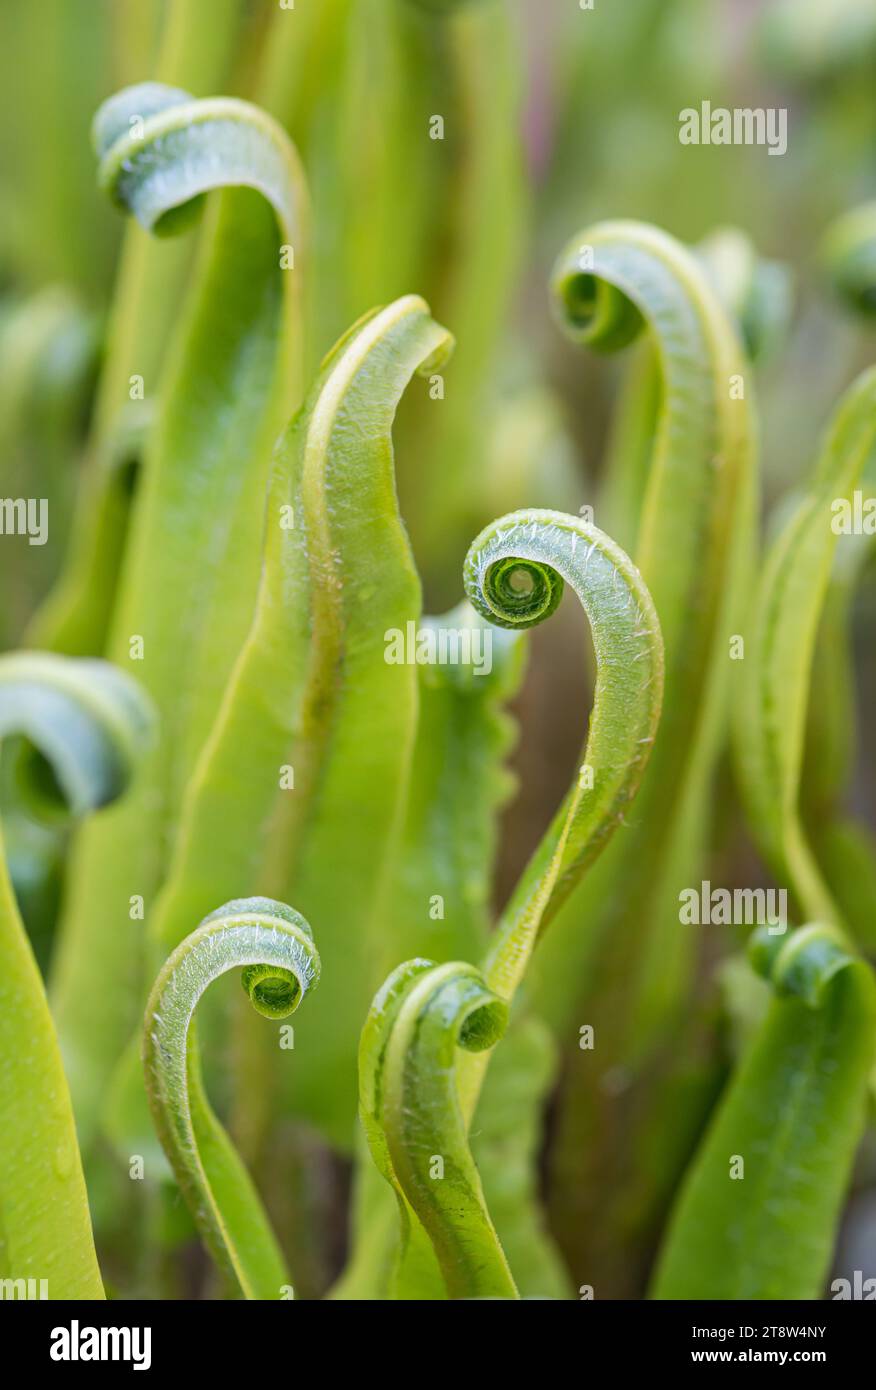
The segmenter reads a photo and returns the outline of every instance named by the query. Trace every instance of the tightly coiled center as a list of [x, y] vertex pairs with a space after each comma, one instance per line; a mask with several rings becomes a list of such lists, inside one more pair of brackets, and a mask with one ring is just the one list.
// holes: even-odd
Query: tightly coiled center
[[536, 561], [510, 556], [498, 560], [487, 567], [483, 574], [480, 610], [490, 621], [506, 627], [525, 627], [541, 622], [554, 612], [563, 596], [564, 580], [552, 567]]
[[241, 975], [241, 983], [256, 1011], [267, 1018], [277, 1019], [285, 1017], [295, 1010], [301, 994], [300, 982], [291, 971], [277, 966], [256, 964], [245, 967]]

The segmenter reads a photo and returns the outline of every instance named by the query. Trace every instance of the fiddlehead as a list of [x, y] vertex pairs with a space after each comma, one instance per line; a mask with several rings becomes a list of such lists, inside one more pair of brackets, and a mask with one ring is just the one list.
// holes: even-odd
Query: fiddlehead
[[42, 819], [61, 808], [77, 817], [105, 806], [119, 796], [132, 776], [135, 764], [152, 741], [153, 719], [151, 708], [131, 678], [108, 663], [97, 660], [60, 658], [50, 653], [22, 652], [0, 657], [0, 739], [13, 735], [26, 741], [16, 754], [16, 783], [25, 800]]
[[871, 966], [851, 953], [841, 934], [821, 925], [809, 925], [787, 937], [759, 928], [749, 945], [751, 963], [772, 985], [776, 997], [728, 1087], [683, 1186], [658, 1265], [652, 1296], [661, 1299], [815, 1299], [821, 1296], [855, 1152], [864, 1127], [869, 1084], [876, 1055], [876, 984]]
[[632, 1052], [677, 1005], [691, 974], [690, 941], [677, 933], [677, 896], [705, 853], [708, 787], [723, 738], [732, 669], [726, 657], [731, 636], [742, 629], [754, 536], [754, 432], [751, 373], [733, 326], [701, 263], [682, 245], [654, 227], [627, 221], [597, 224], [576, 236], [559, 256], [552, 282], [553, 305], [561, 328], [572, 341], [612, 353], [642, 335], [648, 373], [640, 419], [623, 462], [625, 484], [612, 486], [609, 528], [626, 541], [653, 599], [665, 644], [665, 704], [654, 754], [640, 792], [635, 828], [612, 846], [583, 889], [561, 915], [537, 969], [539, 1002], [557, 1018], [568, 1018], [587, 986], [583, 966], [638, 978], [626, 997], [635, 1000], [636, 1020], [625, 1031]]
[[[696, 312], [702, 289], [693, 275], [685, 288], [690, 298], [688, 313], [668, 312], [668, 297], [656, 274], [631, 259], [615, 289], [635, 292], [640, 309], [653, 330], [636, 343], [616, 401], [599, 498], [599, 516], [606, 530], [635, 556], [637, 529], [645, 499], [663, 467], [679, 467], [681, 452], [691, 480], [708, 477], [710, 444], [706, 433], [687, 428], [694, 418], [681, 388], [689, 346], [685, 340], [699, 332]], [[749, 238], [733, 226], [717, 230], [694, 248], [696, 261], [736, 328], [751, 362], [758, 366], [775, 355], [787, 338], [792, 308], [792, 279], [786, 264], [762, 258]], [[727, 372], [728, 393], [734, 377], [733, 340], [728, 321], [722, 334], [717, 320], [712, 326], [718, 348], [723, 337], [723, 353], [714, 352], [714, 385], [721, 389], [721, 367]], [[724, 449], [739, 447], [724, 421], [722, 435], [713, 443], [717, 466], [722, 466]], [[628, 239], [630, 252], [640, 241], [635, 223], [615, 228], [618, 242]], [[618, 274], [618, 264], [602, 263], [598, 238], [593, 250], [594, 272]], [[568, 323], [562, 297], [558, 302], [561, 324], [579, 339], [581, 326]], [[708, 362], [708, 344], [704, 341], [699, 349], [698, 374]], [[614, 343], [597, 338], [588, 341], [596, 350], [614, 350]], [[707, 399], [708, 371], [698, 386], [698, 401]], [[662, 449], [662, 440], [672, 434], [672, 456]], [[715, 415], [725, 413], [716, 391]], [[741, 373], [744, 365], [738, 353], [734, 373]], [[675, 257], [659, 255], [669, 269]], [[637, 249], [644, 251], [649, 244], [643, 235]], [[678, 271], [683, 271], [685, 258], [678, 261]], [[744, 416], [744, 404], [736, 414]]]
[[[359, 1048], [362, 1121], [378, 1168], [396, 1190], [402, 1215], [402, 1260], [422, 1270], [421, 1227], [430, 1240], [452, 1296], [517, 1296], [507, 1263], [485, 1205], [479, 1177], [468, 1147], [467, 1130], [476, 1104], [486, 1053], [503, 1033], [507, 1009], [525, 973], [538, 936], [558, 906], [607, 841], [634, 796], [652, 744], [661, 708], [663, 666], [659, 624], [648, 591], [628, 556], [603, 533], [580, 518], [550, 511], [526, 510], [496, 521], [471, 543], [463, 578], [469, 602], [490, 623], [517, 631], [546, 620], [558, 607], [566, 581], [573, 586], [590, 620], [598, 668], [595, 696], [581, 772], [533, 857], [491, 941], [483, 974], [470, 965], [430, 966], [429, 962], [413, 961], [395, 971], [376, 998]], [[453, 1179], [446, 1187], [428, 1173], [428, 1161], [452, 1153]], [[457, 1044], [472, 1057], [456, 1077]]]
[[289, 1015], [318, 983], [320, 964], [310, 928], [299, 914], [284, 904], [263, 897], [232, 901], [212, 913], [173, 952], [158, 975], [147, 1006], [143, 1037], [143, 1060], [147, 1091], [156, 1129], [201, 1236], [220, 1269], [247, 1298], [278, 1299], [288, 1284], [283, 1261], [257, 1194], [233, 1146], [209, 1105], [204, 1091], [193, 1021], [197, 1004], [209, 985], [224, 973], [240, 967], [242, 983], [256, 1011], [273, 1020]]
[[[295, 405], [302, 358], [301, 294], [307, 199], [294, 147], [277, 124], [248, 103], [219, 98], [196, 102], [174, 88], [148, 84], [123, 90], [102, 107], [94, 123], [102, 186], [152, 231], [169, 232], [187, 224], [203, 193], [219, 191], [197, 252], [193, 281], [166, 369], [159, 374], [158, 408], [144, 453], [107, 648], [120, 663], [131, 660], [132, 633], [142, 640], [142, 677], [161, 715], [161, 740], [145, 767], [136, 793], [117, 814], [88, 829], [79, 846], [61, 932], [72, 941], [55, 982], [57, 1016], [68, 1054], [75, 1059], [74, 1084], [83, 1139], [93, 1136], [104, 1094], [109, 1058], [120, 1054], [136, 1026], [146, 980], [141, 943], [111, 932], [92, 910], [96, 899], [112, 914], [135, 888], [151, 909], [164, 874], [165, 858], [181, 796], [221, 702], [235, 658], [249, 630], [260, 573], [265, 491], [275, 436]], [[102, 546], [92, 537], [86, 546], [87, 587], [104, 597], [106, 586], [94, 580]], [[102, 527], [99, 512], [113, 493], [104, 474], [89, 515]], [[128, 987], [93, 989], [94, 968]], [[79, 614], [83, 606], [71, 591], [62, 601]], [[142, 379], [144, 398], [153, 399], [154, 382]], [[190, 595], [181, 615], [178, 595]], [[105, 538], [117, 543], [112, 525]]]
[[485, 1204], [480, 1178], [471, 1155], [456, 1083], [455, 1061], [458, 1047], [474, 1054], [494, 1046], [505, 1030], [508, 1010], [474, 966], [457, 962], [441, 965], [418, 958], [401, 965], [391, 974], [375, 998], [363, 1030], [360, 1048], [360, 1116], [376, 1166], [395, 1190], [403, 1233], [391, 1295], [411, 1296], [402, 1282], [403, 1265], [423, 1266], [416, 1248], [425, 1230], [435, 1252], [451, 1298], [517, 1297], [515, 1285]]
[[[641, 223], [622, 221], [588, 226], [560, 253], [552, 280], [552, 300], [560, 328], [572, 341], [609, 354], [636, 340], [641, 375], [634, 385], [635, 410], [613, 449], [611, 469], [622, 469], [597, 501], [596, 518], [630, 552], [655, 603], [665, 647], [665, 696], [660, 726], [628, 828], [616, 836], [557, 915], [532, 967], [531, 986], [536, 1005], [573, 1047], [573, 1019], [587, 1019], [601, 1040], [591, 1068], [569, 1062], [553, 1156], [553, 1223], [572, 1267], [587, 1266], [595, 1248], [608, 1249], [623, 1293], [635, 1283], [636, 1243], [626, 1206], [622, 1214], [601, 1198], [608, 1172], [624, 1206], [634, 1177], [627, 1170], [651, 1115], [661, 1125], [652, 1083], [636, 1084], [658, 1043], [684, 1020], [695, 974], [696, 937], [678, 929], [679, 891], [700, 878], [708, 849], [712, 784], [724, 741], [736, 666], [728, 658], [733, 634], [744, 633], [755, 535], [755, 426], [752, 372], [728, 313], [698, 257], [672, 237]], [[652, 1194], [637, 1207], [638, 1236], [653, 1218], [644, 1209]], [[631, 1081], [621, 1096], [609, 1093], [612, 1075]]]
[[257, 106], [232, 98], [194, 99], [187, 91], [148, 81], [122, 90], [103, 104], [94, 119], [93, 142], [100, 161], [98, 182], [120, 208], [133, 214], [145, 229], [163, 236], [180, 230], [200, 205], [195, 201], [207, 192], [221, 187], [246, 186], [262, 193], [272, 204], [282, 227], [291, 233], [297, 227], [306, 202], [302, 177], [294, 150], [281, 128]]
[[613, 833], [635, 795], [651, 749], [660, 715], [663, 686], [663, 650], [659, 622], [645, 582], [626, 554], [602, 532], [582, 519], [556, 512], [533, 510], [514, 513], [491, 524], [473, 541], [464, 566], [465, 589], [472, 605], [493, 623], [507, 628], [526, 628], [545, 620], [557, 609], [566, 581], [572, 585], [589, 618], [597, 663], [597, 680], [588, 736], [582, 755], [580, 776], [557, 813], [514, 894], [490, 946], [485, 971], [489, 986], [510, 1001], [522, 978], [539, 934]]
[[[35, 1273], [47, 1279], [49, 1298], [102, 1299], [103, 1291], [94, 1251], [87, 1199], [68, 1087], [43, 986], [21, 919], [8, 874], [0, 835], [0, 1051], [4, 1059], [3, 1083], [0, 1087], [0, 1273], [17, 1278]], [[75, 661], [43, 653], [23, 653], [0, 657], [0, 741], [16, 738], [16, 786], [30, 812], [59, 812], [61, 802], [77, 816], [101, 808], [122, 792], [151, 733], [151, 710], [129, 677], [99, 661]]]
[[[559, 257], [552, 280], [552, 303], [561, 327], [570, 339], [605, 354], [619, 351], [649, 328], [659, 359], [661, 387], [635, 554], [660, 614], [667, 654], [667, 678], [678, 664], [689, 687], [701, 680], [710, 652], [709, 640], [735, 539], [727, 514], [750, 505], [751, 419], [744, 393], [732, 397], [729, 387], [735, 377], [744, 378], [746, 363], [726, 316], [701, 266], [678, 242], [654, 228], [632, 221], [597, 224], [574, 239]], [[698, 632], [691, 632], [691, 612], [685, 601], [694, 588], [702, 597]], [[691, 530], [709, 547], [706, 556], [691, 543]]]
[[795, 931], [787, 937], [781, 934], [770, 934], [767, 928], [759, 928], [752, 936], [748, 949], [749, 962], [756, 973], [769, 982], [779, 997], [800, 997], [811, 1009], [818, 1009], [824, 1002], [826, 990], [838, 972], [856, 963], [847, 941], [840, 931], [817, 924], [811, 924]]

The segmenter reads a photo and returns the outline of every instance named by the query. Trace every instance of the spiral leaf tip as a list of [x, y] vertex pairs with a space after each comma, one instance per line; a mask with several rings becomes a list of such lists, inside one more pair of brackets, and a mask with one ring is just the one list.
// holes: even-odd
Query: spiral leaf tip
[[855, 961], [838, 929], [820, 924], [810, 924], [793, 932], [790, 936], [771, 934], [768, 928], [761, 927], [753, 934], [749, 946], [749, 960], [755, 971], [770, 982], [779, 994], [799, 996], [812, 1008], [818, 1008], [822, 1001], [825, 988], [838, 972]]
[[99, 161], [98, 181], [118, 207], [133, 214], [146, 230], [165, 237], [185, 229], [198, 213], [205, 193], [224, 187], [250, 187], [262, 193], [273, 206], [285, 238], [296, 228], [307, 198], [297, 153], [282, 128], [259, 107], [235, 98], [196, 99], [184, 90], [145, 82], [122, 90], [102, 105], [93, 121], [92, 138]]
[[591, 243], [576, 240], [560, 255], [551, 278], [551, 305], [555, 319], [563, 332], [572, 342], [585, 343], [598, 351], [612, 352], [620, 350], [635, 340], [644, 329], [644, 320], [641, 310], [619, 286], [611, 283], [598, 273], [595, 248]]
[[155, 713], [150, 700], [133, 679], [106, 661], [65, 657], [50, 652], [15, 652], [0, 657], [0, 737], [19, 739], [12, 765], [15, 786], [31, 814], [42, 820], [56, 820], [62, 815], [81, 816], [109, 804], [124, 792], [142, 756], [152, 744], [155, 731]]

